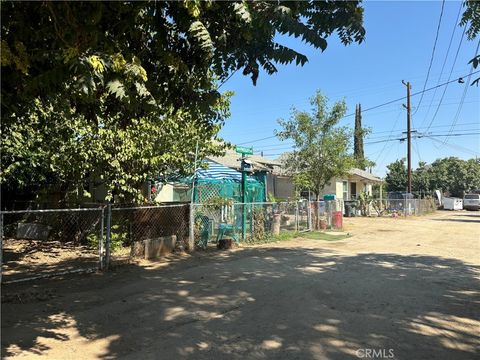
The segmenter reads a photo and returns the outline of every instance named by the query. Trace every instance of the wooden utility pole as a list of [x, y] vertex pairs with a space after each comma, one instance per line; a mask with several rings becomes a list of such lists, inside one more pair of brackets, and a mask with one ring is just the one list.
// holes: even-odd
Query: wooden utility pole
[[402, 79], [402, 83], [407, 87], [407, 106], [403, 105], [407, 110], [407, 165], [407, 180], [408, 178], [407, 192], [411, 194], [412, 188], [412, 184], [411, 173], [412, 175], [411, 166], [411, 112], [410, 95], [410, 91], [411, 87], [410, 82], [405, 83]]

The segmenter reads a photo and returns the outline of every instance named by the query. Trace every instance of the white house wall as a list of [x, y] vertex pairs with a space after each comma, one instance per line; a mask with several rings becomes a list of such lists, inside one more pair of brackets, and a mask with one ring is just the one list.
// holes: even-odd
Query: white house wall
[[166, 185], [163, 185], [158, 193], [155, 198], [156, 203], [157, 202], [170, 202], [174, 201], [174, 189], [173, 185], [168, 184], [164, 184]]

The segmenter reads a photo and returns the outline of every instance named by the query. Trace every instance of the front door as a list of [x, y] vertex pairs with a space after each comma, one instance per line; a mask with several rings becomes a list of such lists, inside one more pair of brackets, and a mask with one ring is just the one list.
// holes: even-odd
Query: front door
[[355, 199], [357, 195], [356, 183], [355, 182], [351, 182], [350, 185], [350, 195], [351, 199]]

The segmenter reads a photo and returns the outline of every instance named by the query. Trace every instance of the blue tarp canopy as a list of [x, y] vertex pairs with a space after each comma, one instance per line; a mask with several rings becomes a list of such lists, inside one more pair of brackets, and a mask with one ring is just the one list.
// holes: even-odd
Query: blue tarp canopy
[[[202, 164], [208, 164], [208, 168], [204, 169], [198, 169], [196, 174], [198, 180], [225, 180], [236, 181], [241, 182], [242, 178], [241, 172], [235, 170], [215, 162], [209, 160], [205, 160]], [[256, 180], [247, 176], [247, 181], [256, 181]]]

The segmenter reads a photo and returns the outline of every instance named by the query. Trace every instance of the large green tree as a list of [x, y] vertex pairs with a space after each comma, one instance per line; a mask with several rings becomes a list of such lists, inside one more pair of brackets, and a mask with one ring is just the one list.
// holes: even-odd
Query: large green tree
[[438, 189], [445, 193], [447, 192], [454, 196], [462, 197], [466, 193], [471, 191], [480, 189], [480, 161], [476, 160], [476, 159], [464, 160], [454, 157], [449, 157], [447, 158], [439, 159], [433, 162], [430, 167], [431, 179], [431, 190]]
[[[465, 8], [460, 22], [460, 26], [466, 26], [466, 31], [467, 37], [470, 41], [475, 40], [480, 32], [480, 1], [476, 0], [466, 0], [463, 4]], [[475, 70], [480, 64], [480, 53], [478, 53], [478, 46], [477, 48], [477, 52], [469, 62]], [[480, 83], [480, 77], [477, 77], [472, 83], [472, 85]]]
[[432, 181], [432, 175], [430, 169], [431, 167], [426, 162], [420, 161], [417, 168], [412, 173], [412, 187], [416, 192], [420, 192], [420, 194], [426, 194], [431, 193]]
[[[413, 192], [431, 193], [435, 190], [439, 190], [444, 193], [448, 193], [454, 196], [461, 197], [466, 193], [480, 189], [480, 161], [476, 159], [463, 160], [455, 157], [446, 157], [448, 158], [438, 159], [429, 165], [424, 162], [420, 162], [418, 167], [412, 173]], [[386, 176], [387, 191], [405, 191], [407, 180], [407, 172], [404, 159], [400, 159], [392, 163], [387, 166], [388, 172]]]
[[335, 33], [344, 44], [363, 41], [363, 10], [359, 2], [313, 1], [299, 2], [267, 1], [245, 2], [182, 1], [172, 2], [147, 1], [129, 2], [3, 2], [1, 14], [2, 118], [2, 183], [8, 187], [28, 186], [37, 182], [52, 182], [78, 194], [85, 180], [93, 176], [103, 180], [110, 193], [115, 189], [126, 194], [135, 194], [139, 184], [151, 175], [189, 172], [196, 143], [200, 144], [199, 155], [217, 153], [223, 149], [216, 135], [228, 115], [229, 93], [220, 95], [219, 86], [238, 70], [250, 77], [255, 85], [261, 71], [271, 75], [278, 70], [275, 65], [293, 63], [301, 66], [308, 60], [306, 56], [281, 44], [282, 35], [299, 37], [306, 43], [322, 51], [326, 49], [328, 37]]
[[294, 144], [294, 151], [286, 155], [286, 168], [293, 176], [294, 182], [297, 187], [311, 190], [319, 201], [323, 190], [334, 178], [346, 175], [354, 165], [355, 161], [350, 151], [352, 134], [351, 128], [337, 126], [339, 122], [346, 112], [346, 101], [335, 102], [331, 108], [328, 107], [328, 99], [319, 92], [311, 98], [310, 102], [313, 108], [311, 113], [294, 109], [289, 120], [280, 119], [279, 123], [283, 130], [276, 133], [281, 140], [292, 139]]
[[386, 166], [388, 171], [386, 175], [385, 180], [387, 191], [406, 191], [407, 187], [407, 168], [405, 164], [405, 159], [399, 159]]

